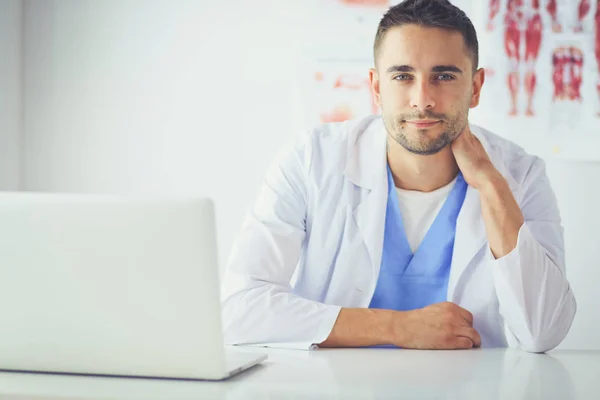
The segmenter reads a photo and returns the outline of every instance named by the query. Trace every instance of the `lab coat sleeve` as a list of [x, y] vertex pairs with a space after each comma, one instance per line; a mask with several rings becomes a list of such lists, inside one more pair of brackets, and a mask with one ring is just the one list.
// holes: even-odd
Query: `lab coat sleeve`
[[254, 205], [249, 213], [233, 246], [222, 281], [221, 295], [222, 303], [224, 339], [226, 344], [241, 345], [259, 345], [271, 347], [309, 349], [327, 339], [340, 312], [340, 307], [325, 304], [303, 298], [293, 293], [290, 282], [299, 260], [305, 235], [305, 225], [307, 210], [307, 199], [308, 173], [311, 161], [310, 134], [305, 134], [293, 145], [282, 153], [270, 168]]
[[488, 246], [487, 250], [492, 264], [494, 281], [501, 314], [504, 318], [509, 347], [517, 347], [530, 352], [545, 352], [559, 345], [568, 333], [576, 312], [576, 301], [566, 277], [563, 230], [556, 200], [548, 179], [543, 161], [537, 157], [523, 181], [519, 202], [525, 221], [519, 231], [517, 244], [511, 253], [495, 261]]

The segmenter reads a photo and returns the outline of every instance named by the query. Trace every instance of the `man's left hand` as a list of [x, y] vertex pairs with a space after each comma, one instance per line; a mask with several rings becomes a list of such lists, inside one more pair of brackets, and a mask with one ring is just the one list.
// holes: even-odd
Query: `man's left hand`
[[500, 258], [508, 254], [516, 247], [520, 228], [524, 222], [524, 217], [505, 179], [494, 166], [478, 138], [473, 135], [467, 125], [464, 131], [452, 142], [451, 147], [456, 161], [466, 182], [472, 187], [478, 190], [481, 196], [481, 208], [491, 251], [495, 258]]
[[468, 123], [463, 131], [451, 144], [451, 148], [458, 166], [466, 182], [475, 189], [480, 189], [487, 183], [500, 176], [478, 138], [471, 133]]

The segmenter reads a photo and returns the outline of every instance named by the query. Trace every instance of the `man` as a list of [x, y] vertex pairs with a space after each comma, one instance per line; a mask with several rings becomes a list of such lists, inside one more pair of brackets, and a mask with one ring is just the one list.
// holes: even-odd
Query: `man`
[[374, 44], [375, 68], [370, 71], [371, 87], [383, 116], [323, 125], [305, 134], [277, 160], [268, 173], [263, 188], [236, 241], [223, 280], [222, 290], [225, 342], [231, 344], [257, 344], [290, 348], [395, 346], [400, 348], [459, 349], [475, 347], [515, 347], [539, 353], [557, 346], [567, 334], [576, 312], [576, 302], [565, 275], [563, 234], [557, 203], [545, 173], [543, 161], [527, 154], [515, 145], [467, 122], [468, 110], [478, 105], [485, 72], [478, 68], [478, 44], [474, 27], [464, 13], [445, 0], [407, 0], [391, 8], [380, 22]]

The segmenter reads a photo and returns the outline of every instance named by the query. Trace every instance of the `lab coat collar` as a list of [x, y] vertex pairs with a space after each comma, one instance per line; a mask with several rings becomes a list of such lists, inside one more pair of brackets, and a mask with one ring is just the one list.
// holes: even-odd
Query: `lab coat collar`
[[[381, 116], [370, 116], [360, 121], [353, 129], [350, 134], [347, 162], [344, 173], [346, 177], [356, 185], [366, 189], [372, 190], [381, 185], [383, 181], [381, 177], [385, 174], [387, 160], [385, 154], [387, 135]], [[517, 192], [518, 184], [510, 173], [499, 151], [491, 145], [484, 134], [484, 130], [479, 126], [470, 124], [471, 132], [478, 138], [496, 169], [503, 175], [512, 191]]]
[[347, 178], [356, 185], [362, 188], [371, 190], [380, 188], [381, 184], [385, 183], [386, 173], [386, 145], [387, 135], [382, 120], [380, 116], [370, 116], [360, 121], [351, 131], [348, 146], [347, 162], [344, 173]]

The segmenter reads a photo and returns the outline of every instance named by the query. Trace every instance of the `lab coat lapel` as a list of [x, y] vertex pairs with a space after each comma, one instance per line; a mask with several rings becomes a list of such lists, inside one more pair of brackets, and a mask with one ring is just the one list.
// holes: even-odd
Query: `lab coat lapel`
[[356, 139], [351, 141], [348, 151], [347, 165], [344, 173], [348, 179], [361, 189], [360, 202], [353, 210], [353, 216], [362, 236], [372, 264], [374, 278], [378, 276], [382, 254], [387, 197], [386, 150], [386, 136], [384, 127], [380, 116], [365, 119], [356, 129], [355, 134]]
[[462, 208], [457, 219], [454, 247], [448, 284], [448, 301], [454, 301], [453, 297], [459, 280], [469, 263], [486, 242], [486, 233], [484, 223], [481, 214], [481, 204], [479, 192], [469, 185]]

